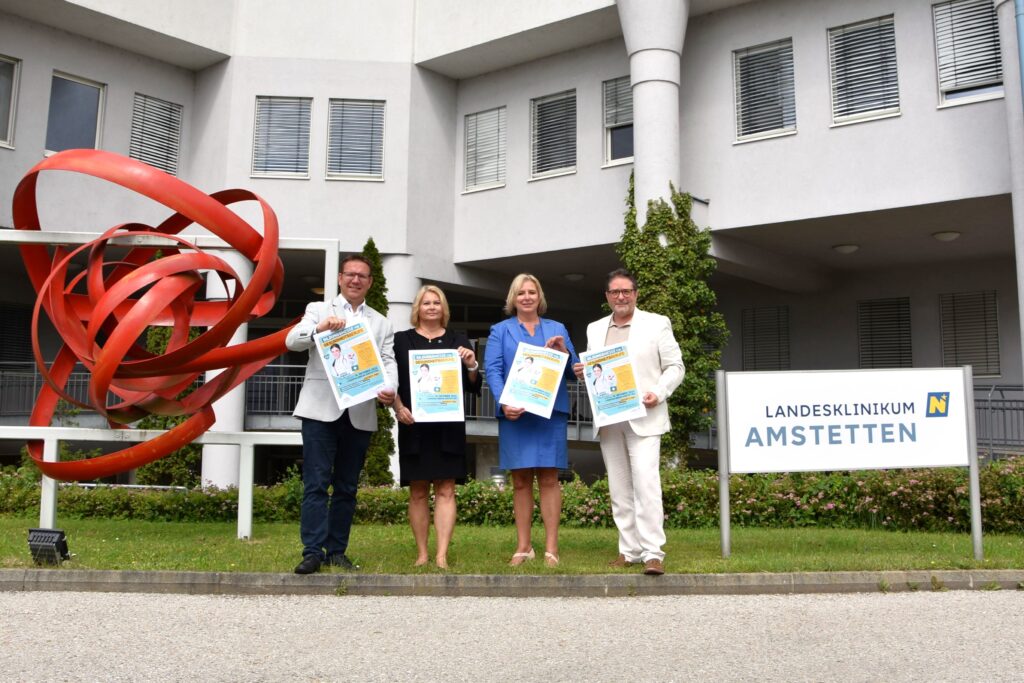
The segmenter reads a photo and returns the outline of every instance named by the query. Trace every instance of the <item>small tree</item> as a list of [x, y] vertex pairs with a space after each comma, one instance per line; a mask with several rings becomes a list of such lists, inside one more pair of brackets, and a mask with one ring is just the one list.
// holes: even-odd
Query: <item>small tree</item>
[[[390, 459], [395, 447], [392, 431], [394, 420], [390, 409], [377, 404], [378, 429], [372, 434], [366, 457], [364, 472], [365, 483], [376, 486], [390, 485], [394, 482], [390, 469]], [[380, 253], [371, 236], [364, 246], [362, 255], [370, 261], [373, 284], [366, 297], [366, 304], [386, 317], [388, 312], [387, 285]]]
[[712, 423], [715, 406], [715, 372], [720, 366], [721, 350], [729, 336], [724, 318], [716, 309], [717, 297], [707, 282], [717, 266], [710, 254], [711, 231], [699, 228], [691, 218], [692, 199], [688, 194], [680, 193], [670, 184], [671, 206], [662, 199], [649, 201], [646, 226], [638, 228], [633, 180], [631, 176], [626, 203], [625, 229], [617, 248], [622, 263], [638, 279], [638, 308], [667, 316], [672, 323], [674, 334], [680, 345], [686, 372], [682, 385], [668, 400], [672, 429], [663, 439], [663, 454], [668, 460], [687, 449], [691, 433], [707, 429]]
[[[136, 478], [139, 484], [197, 487], [200, 481], [202, 458], [202, 449], [200, 445], [191, 443], [164, 457], [138, 468]], [[171, 327], [151, 326], [146, 331], [146, 347], [148, 351], [158, 355], [165, 353], [172, 331]], [[163, 416], [150, 414], [138, 421], [134, 427], [141, 429], [171, 429], [187, 419], [187, 416]], [[201, 331], [192, 327], [189, 332], [189, 340], [195, 339]], [[189, 387], [181, 394], [184, 396], [192, 392], [195, 387]]]

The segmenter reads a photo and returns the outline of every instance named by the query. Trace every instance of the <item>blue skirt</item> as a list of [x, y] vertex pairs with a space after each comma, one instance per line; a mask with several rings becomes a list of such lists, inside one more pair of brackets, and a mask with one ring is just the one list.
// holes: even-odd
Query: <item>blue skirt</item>
[[568, 465], [567, 446], [567, 414], [555, 411], [550, 420], [530, 413], [525, 413], [517, 420], [499, 419], [499, 465], [502, 469], [511, 470], [540, 467], [566, 469]]

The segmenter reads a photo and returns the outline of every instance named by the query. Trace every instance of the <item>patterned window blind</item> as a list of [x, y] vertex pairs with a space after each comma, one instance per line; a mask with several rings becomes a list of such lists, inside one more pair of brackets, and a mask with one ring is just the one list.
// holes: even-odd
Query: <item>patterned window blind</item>
[[736, 139], [740, 140], [792, 131], [796, 129], [795, 87], [792, 43], [791, 38], [773, 43], [734, 52], [734, 74], [736, 121]]
[[859, 367], [863, 369], [913, 367], [910, 306], [908, 297], [858, 301], [857, 308], [858, 351]]
[[833, 119], [837, 123], [900, 112], [894, 24], [893, 17], [889, 16], [830, 29], [828, 35]]
[[256, 116], [253, 149], [252, 176], [289, 176], [308, 177], [310, 127], [312, 99], [295, 97], [261, 97], [256, 97]]
[[134, 100], [129, 156], [173, 175], [177, 175], [183, 109], [180, 105], [136, 92]]

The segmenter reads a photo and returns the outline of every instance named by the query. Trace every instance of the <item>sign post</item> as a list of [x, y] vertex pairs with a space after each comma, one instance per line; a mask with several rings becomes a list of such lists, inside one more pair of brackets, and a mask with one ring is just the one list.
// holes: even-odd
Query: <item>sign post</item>
[[729, 474], [750, 473], [938, 467], [968, 467], [969, 478], [972, 539], [975, 559], [982, 559], [981, 516], [971, 367], [956, 368], [885, 370], [717, 373], [720, 511], [723, 558], [730, 556]]

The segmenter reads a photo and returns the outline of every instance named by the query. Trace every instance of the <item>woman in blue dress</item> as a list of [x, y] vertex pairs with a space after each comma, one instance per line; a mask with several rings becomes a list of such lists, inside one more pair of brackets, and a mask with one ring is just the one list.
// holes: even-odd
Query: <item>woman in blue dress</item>
[[554, 349], [571, 355], [560, 382], [552, 416], [548, 419], [527, 412], [522, 408], [498, 403], [496, 413], [498, 418], [500, 467], [512, 472], [514, 513], [517, 536], [517, 546], [509, 564], [517, 566], [535, 557], [530, 535], [534, 507], [533, 482], [535, 477], [540, 491], [541, 515], [545, 529], [545, 562], [550, 567], [559, 563], [558, 528], [561, 510], [561, 491], [558, 480], [558, 470], [568, 468], [567, 427], [569, 404], [567, 385], [577, 358], [565, 326], [561, 323], [540, 317], [546, 312], [547, 304], [539, 281], [532, 275], [525, 273], [516, 276], [509, 289], [504, 310], [511, 317], [491, 327], [485, 355], [486, 379], [497, 402], [513, 370], [519, 375], [534, 377], [536, 372], [532, 367], [512, 368], [519, 342]]

